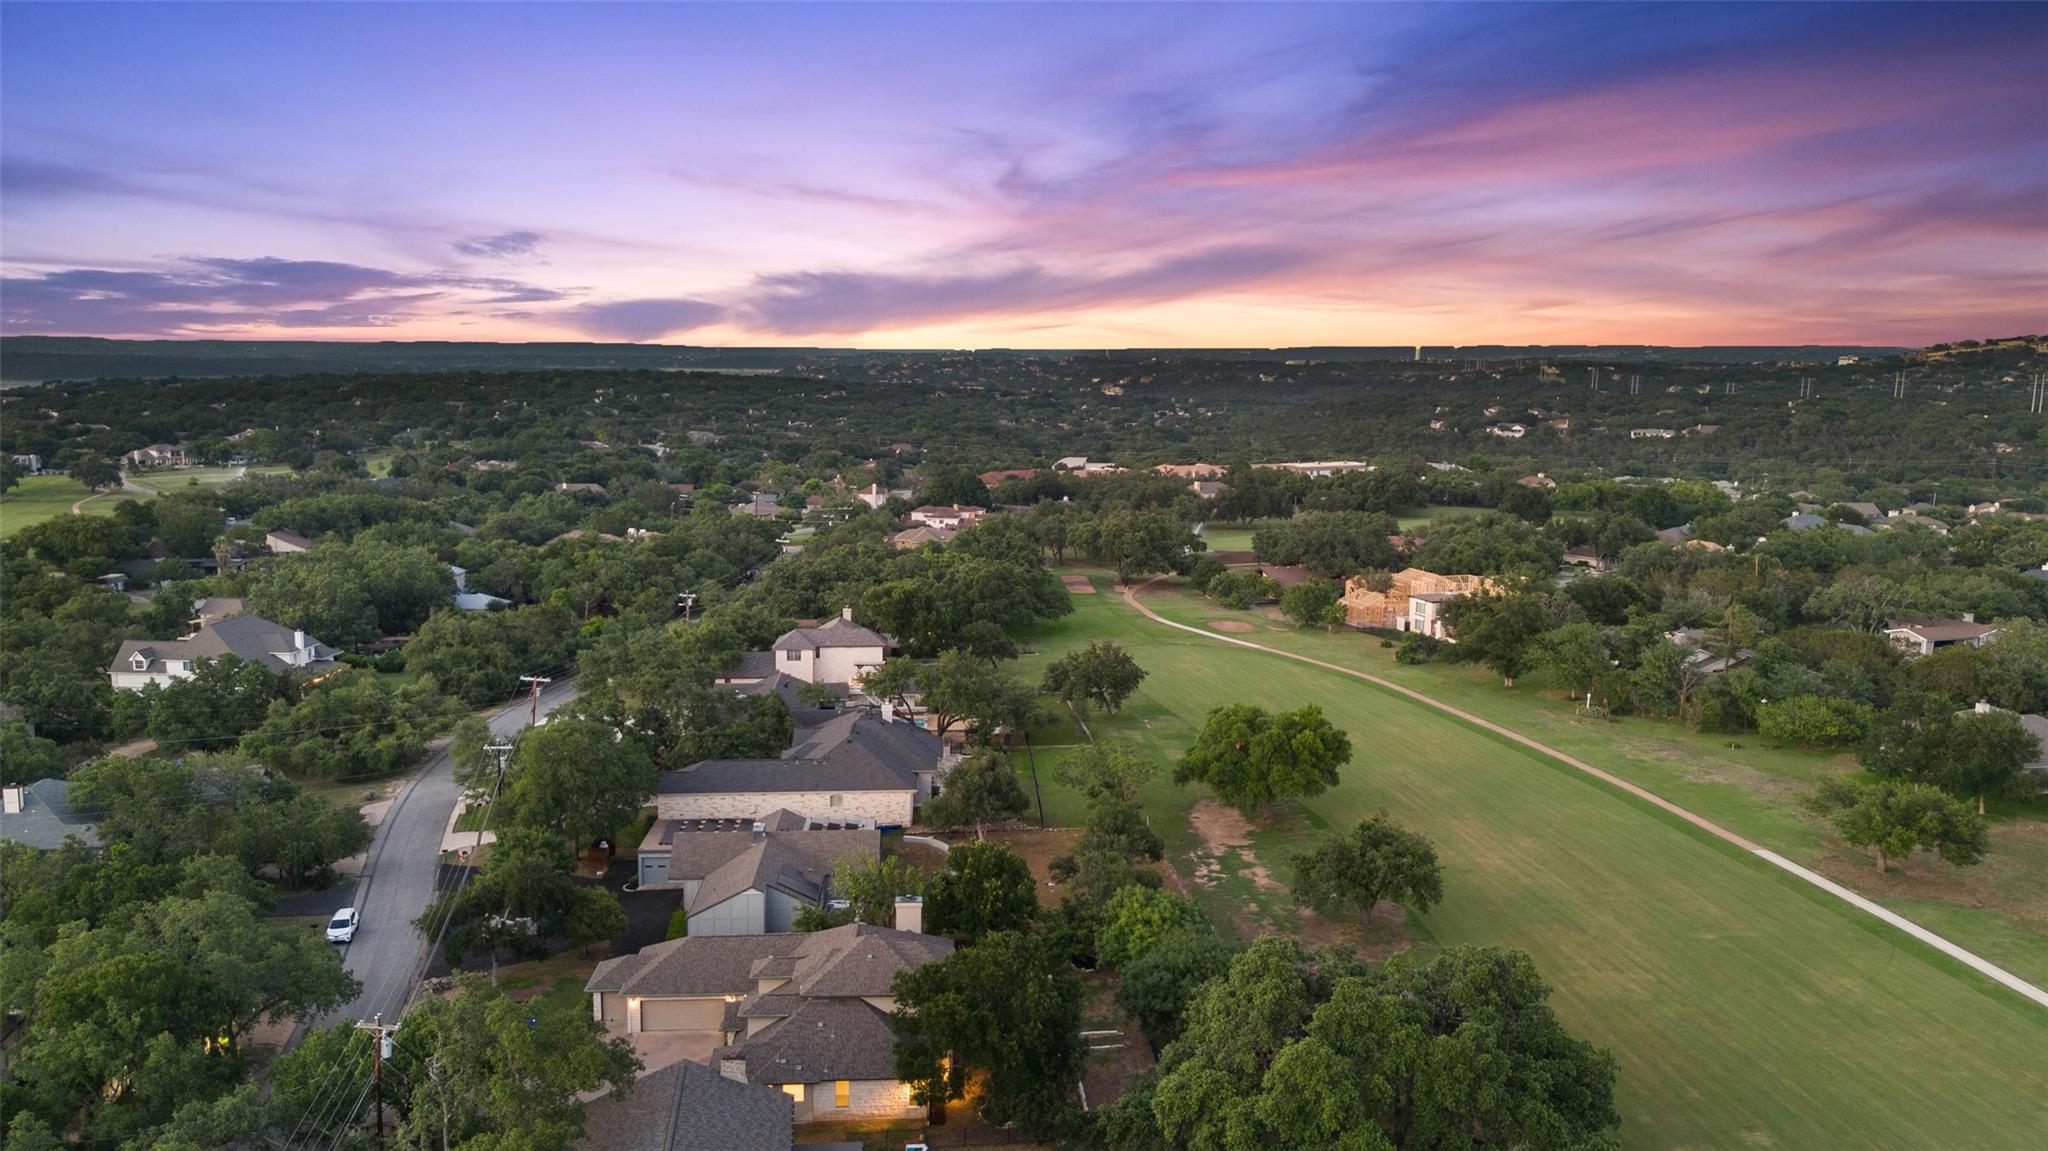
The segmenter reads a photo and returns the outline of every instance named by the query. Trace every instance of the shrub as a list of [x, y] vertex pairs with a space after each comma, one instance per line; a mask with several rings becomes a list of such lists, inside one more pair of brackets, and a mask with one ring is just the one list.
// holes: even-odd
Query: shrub
[[685, 938], [688, 934], [688, 914], [687, 909], [679, 908], [670, 915], [666, 930], [665, 939], [670, 940]]
[[1869, 729], [1873, 710], [1867, 705], [1852, 701], [1803, 694], [1781, 701], [1762, 704], [1756, 712], [1759, 734], [1778, 743], [1795, 743], [1805, 747], [1833, 747], [1861, 740]]

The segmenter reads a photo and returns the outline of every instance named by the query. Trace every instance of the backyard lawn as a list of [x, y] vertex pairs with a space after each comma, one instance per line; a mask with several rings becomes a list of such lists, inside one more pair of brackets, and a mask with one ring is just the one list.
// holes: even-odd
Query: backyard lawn
[[[1284, 893], [1285, 857], [1305, 837], [1382, 809], [1435, 839], [1446, 868], [1446, 900], [1409, 929], [1419, 946], [1492, 943], [1529, 951], [1556, 990], [1555, 1005], [1573, 1031], [1614, 1050], [1627, 1147], [2014, 1147], [2030, 1144], [2048, 1120], [2048, 1012], [1757, 859], [1562, 764], [1382, 689], [1321, 669], [1171, 631], [1136, 614], [1099, 574], [1100, 595], [1075, 598], [1076, 611], [1035, 637], [1040, 659], [1098, 637], [1122, 642], [1151, 675], [1118, 719], [1090, 721], [1098, 736], [1133, 739], [1166, 765], [1189, 743], [1206, 709], [1238, 700], [1278, 709], [1313, 701], [1352, 735], [1355, 757], [1332, 792], [1224, 833], [1211, 803], [1199, 832], [1188, 821], [1200, 789], [1175, 787], [1163, 775], [1147, 788], [1147, 809], [1181, 874], [1218, 922], [1243, 933], [1305, 930]], [[1530, 732], [1776, 847], [1819, 851], [1821, 836], [1809, 821], [1698, 773], [1721, 763], [1619, 726], [1560, 720]], [[1168, 594], [1148, 601], [1164, 614], [1198, 625], [1217, 617], [1256, 621], [1255, 640], [1329, 644], [1330, 659], [1381, 673], [1395, 667], [1373, 639], [1305, 634]], [[1075, 806], [1051, 781], [1047, 754], [1038, 759], [1049, 814], [1070, 818]], [[1822, 772], [1825, 759], [1771, 752], [1773, 770]], [[1448, 688], [1466, 669], [1401, 669], [1436, 673]], [[1520, 719], [1474, 706], [1501, 723]]]

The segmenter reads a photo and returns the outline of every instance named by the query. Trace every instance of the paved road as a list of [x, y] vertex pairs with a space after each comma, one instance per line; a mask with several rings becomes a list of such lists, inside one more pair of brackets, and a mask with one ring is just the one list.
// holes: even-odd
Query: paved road
[[[364, 984], [358, 999], [300, 1028], [300, 1032], [345, 1018], [366, 1020], [377, 1011], [393, 1019], [406, 1003], [423, 970], [427, 944], [412, 925], [434, 897], [439, 863], [438, 848], [460, 792], [452, 776], [452, 757], [444, 750], [402, 788], [376, 831], [354, 899], [363, 916], [355, 938], [345, 949], [344, 966]], [[489, 722], [494, 735], [510, 735], [527, 726], [531, 703], [524, 701], [493, 716]], [[573, 682], [551, 685], [541, 696], [540, 709], [544, 716], [574, 697]]]

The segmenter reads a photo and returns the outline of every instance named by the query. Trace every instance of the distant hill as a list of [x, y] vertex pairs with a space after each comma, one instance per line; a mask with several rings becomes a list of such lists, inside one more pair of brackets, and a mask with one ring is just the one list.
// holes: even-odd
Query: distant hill
[[[574, 369], [701, 371], [781, 371], [822, 358], [954, 355], [955, 351], [914, 349], [891, 351], [797, 347], [723, 348], [682, 345], [563, 343], [238, 341], [121, 340], [77, 337], [20, 336], [0, 339], [0, 381], [12, 383], [113, 378], [210, 377], [344, 373]], [[1436, 361], [1536, 359], [1612, 363], [1686, 363], [1719, 364], [1800, 362], [1831, 363], [1841, 354], [1873, 359], [1901, 354], [1903, 348], [1843, 346], [1667, 347], [1642, 345], [1477, 346], [1423, 346], [1419, 358]], [[1049, 357], [1090, 356], [1133, 361], [1163, 358], [1234, 361], [1391, 361], [1417, 358], [1416, 347], [1307, 346], [1290, 348], [1172, 349], [979, 350], [984, 356]]]

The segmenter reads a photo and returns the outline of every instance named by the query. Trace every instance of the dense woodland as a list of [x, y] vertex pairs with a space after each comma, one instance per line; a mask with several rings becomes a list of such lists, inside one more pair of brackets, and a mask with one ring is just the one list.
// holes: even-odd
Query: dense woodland
[[[1145, 674], [1112, 643], [1073, 652], [1030, 683], [1012, 665], [1034, 625], [1072, 610], [1053, 564], [1090, 564], [1127, 583], [1165, 573], [1232, 607], [1272, 601], [1304, 627], [1342, 627], [1342, 580], [1378, 581], [1401, 567], [1492, 577], [1500, 590], [1449, 605], [1455, 645], [1391, 634], [1401, 659], [1483, 661], [1509, 689], [1565, 691], [1606, 716], [1674, 717], [1702, 730], [1856, 750], [1869, 778], [1817, 792], [1811, 801], [1879, 862], [1925, 848], [1960, 866], [1984, 854], [1983, 803], [2031, 795], [2020, 766], [2038, 752], [2012, 713], [2048, 711], [2048, 578], [2048, 436], [2025, 402], [2043, 353], [2024, 341], [1848, 365], [1605, 364], [1597, 393], [1586, 364], [838, 355], [770, 378], [623, 370], [95, 381], [10, 389], [0, 399], [0, 446], [104, 486], [122, 454], [158, 441], [185, 443], [200, 461], [281, 469], [29, 526], [0, 544], [0, 768], [9, 784], [65, 775], [96, 814], [109, 850], [0, 853], [0, 994], [21, 1011], [22, 1033], [0, 1101], [10, 1151], [76, 1138], [100, 1146], [250, 1146], [306, 1123], [324, 1071], [361, 1056], [352, 1031], [319, 1032], [276, 1066], [268, 1092], [251, 1079], [250, 1026], [348, 1001], [351, 981], [324, 947], [264, 921], [275, 894], [321, 883], [369, 838], [360, 817], [305, 794], [304, 784], [389, 778], [447, 732], [466, 783], [495, 777], [473, 709], [512, 697], [522, 675], [579, 673], [579, 699], [515, 750], [494, 813], [506, 834], [471, 885], [422, 917], [451, 962], [612, 937], [624, 915], [567, 881], [568, 849], [630, 826], [658, 771], [713, 757], [777, 754], [792, 728], [780, 697], [733, 698], [714, 677], [797, 622], [852, 612], [901, 644], [866, 690], [921, 700], [933, 723], [975, 746], [928, 820], [974, 830], [1025, 809], [995, 733], [1042, 722], [1048, 709], [1113, 714]], [[1025, 863], [997, 844], [963, 844], [930, 879], [884, 867], [834, 884], [873, 923], [897, 892], [924, 891], [930, 927], [964, 946], [900, 985], [898, 1070], [933, 1100], [974, 1092], [984, 1115], [1039, 1137], [1126, 1148], [1611, 1146], [1613, 1060], [1560, 1027], [1527, 956], [1477, 947], [1374, 965], [1271, 938], [1242, 951], [1158, 882], [1159, 839], [1138, 814], [1137, 789], [1162, 770], [1252, 814], [1334, 783], [1351, 746], [1313, 706], [1280, 714], [1219, 707], [1177, 764], [1153, 764], [1107, 742], [1061, 765], [1090, 809], [1057, 909], [1039, 910]], [[396, 1107], [405, 1146], [439, 1146], [440, 1082], [461, 1080], [468, 1104], [447, 1146], [564, 1148], [579, 1129], [578, 1092], [620, 1089], [632, 1060], [587, 1020], [552, 1020], [537, 1041], [486, 980], [436, 1002], [396, 1059], [412, 1086]], [[115, 693], [104, 670], [120, 640], [181, 635], [193, 600], [222, 595], [343, 650], [344, 669], [315, 683], [222, 658], [170, 687]], [[1296, 897], [1335, 916], [1450, 899], [1425, 837], [1370, 820], [1297, 860]], [[1160, 1067], [1114, 1107], [1090, 1117], [1074, 1107], [1080, 967], [1117, 970], [1120, 1000], [1161, 1052]], [[1907, 660], [1881, 633], [1892, 618], [1967, 614], [2004, 630], [1993, 642]], [[951, 541], [898, 550], [888, 539], [923, 502], [1001, 509]], [[1311, 576], [1290, 590], [1206, 554], [1203, 527], [1251, 524], [1257, 560]], [[1515, 1088], [1481, 1104], [1454, 1100], [1456, 1067], [1424, 1055], [1438, 1043], [1509, 1068]], [[976, 478], [1070, 455], [1125, 464], [1122, 474]], [[1144, 465], [1198, 460], [1229, 469], [1214, 500]], [[527, 1049], [576, 1053], [558, 1076], [505, 1093]], [[1371, 460], [1376, 469], [1317, 478], [1253, 464], [1320, 458]], [[1859, 501], [1940, 521], [1864, 533]], [[451, 563], [504, 609], [456, 611]], [[513, 1051], [502, 1063], [441, 1064], [448, 1045]], [[1565, 549], [1590, 546], [1609, 570], [1560, 573]], [[308, 551], [271, 555], [265, 531], [305, 535]], [[905, 492], [872, 509], [850, 495], [870, 482]], [[1829, 522], [1799, 532], [1781, 522], [1803, 504]], [[156, 744], [140, 759], [106, 755], [137, 738]]]

